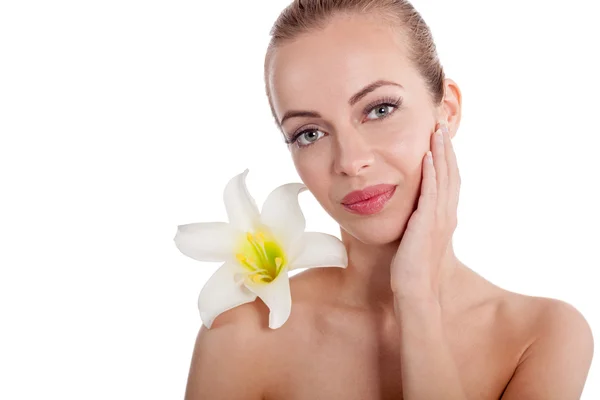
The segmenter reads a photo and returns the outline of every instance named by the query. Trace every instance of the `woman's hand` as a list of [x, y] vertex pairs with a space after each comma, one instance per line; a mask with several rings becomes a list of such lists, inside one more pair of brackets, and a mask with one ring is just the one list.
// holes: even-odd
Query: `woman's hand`
[[418, 207], [412, 215], [398, 249], [391, 263], [391, 286], [396, 298], [439, 300], [440, 263], [449, 247], [457, 222], [457, 210], [460, 186], [460, 179], [456, 157], [445, 123], [438, 123], [438, 130], [430, 137], [433, 160], [428, 153], [422, 163], [422, 181]]

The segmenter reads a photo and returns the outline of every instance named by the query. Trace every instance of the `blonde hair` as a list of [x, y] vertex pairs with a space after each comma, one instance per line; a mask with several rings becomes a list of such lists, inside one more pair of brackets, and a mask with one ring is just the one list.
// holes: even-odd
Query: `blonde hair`
[[273, 106], [269, 85], [269, 62], [273, 53], [279, 45], [295, 39], [300, 35], [315, 29], [322, 29], [331, 18], [339, 14], [365, 14], [369, 13], [383, 18], [383, 22], [389, 22], [391, 26], [398, 27], [406, 39], [409, 59], [424, 78], [434, 104], [440, 104], [444, 95], [444, 81], [445, 75], [439, 59], [431, 31], [420, 14], [415, 9], [409, 1], [405, 0], [294, 0], [279, 15], [270, 32], [271, 37], [265, 57], [264, 70], [265, 88], [272, 114], [279, 126]]

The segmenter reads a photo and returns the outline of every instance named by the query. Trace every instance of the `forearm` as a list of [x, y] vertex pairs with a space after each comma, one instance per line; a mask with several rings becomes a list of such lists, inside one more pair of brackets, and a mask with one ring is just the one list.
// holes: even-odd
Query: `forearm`
[[467, 399], [461, 384], [457, 368], [452, 356], [444, 331], [442, 320], [442, 311], [438, 301], [434, 299], [430, 300], [417, 299], [403, 300], [395, 299], [396, 315], [400, 327], [401, 349], [401, 361], [403, 394], [405, 400], [426, 400], [433, 399], [456, 400], [463, 400]]

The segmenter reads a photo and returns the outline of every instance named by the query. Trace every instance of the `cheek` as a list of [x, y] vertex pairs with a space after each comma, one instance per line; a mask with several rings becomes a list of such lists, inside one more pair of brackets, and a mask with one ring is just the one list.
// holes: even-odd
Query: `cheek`
[[427, 151], [429, 146], [427, 140], [427, 128], [422, 127], [417, 124], [401, 124], [389, 124], [385, 127], [381, 127], [378, 132], [374, 132], [372, 136], [374, 145], [385, 158], [388, 163], [406, 172], [420, 166], [422, 158]]
[[327, 166], [327, 156], [322, 154], [314, 154], [320, 152], [312, 151], [316, 149], [309, 149], [304, 154], [301, 150], [292, 155], [293, 162], [296, 170], [302, 181], [319, 201], [327, 197], [327, 191], [330, 185], [327, 174], [329, 173]]

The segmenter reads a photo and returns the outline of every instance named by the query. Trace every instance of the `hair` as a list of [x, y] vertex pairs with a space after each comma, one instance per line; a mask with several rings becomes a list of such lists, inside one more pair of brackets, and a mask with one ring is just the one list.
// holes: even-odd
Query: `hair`
[[317, 29], [323, 29], [330, 20], [337, 15], [369, 14], [380, 17], [393, 27], [400, 28], [398, 31], [405, 40], [409, 59], [423, 77], [434, 104], [438, 105], [442, 102], [444, 94], [444, 81], [445, 75], [439, 59], [431, 31], [420, 14], [408, 0], [294, 0], [279, 15], [270, 32], [271, 38], [266, 53], [264, 67], [264, 77], [266, 93], [272, 113], [278, 127], [280, 128], [273, 105], [269, 86], [269, 65], [271, 56], [278, 46], [296, 39], [301, 35]]

